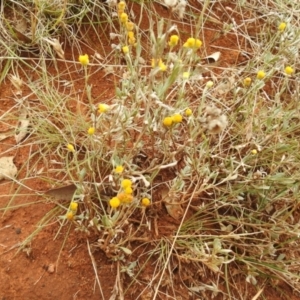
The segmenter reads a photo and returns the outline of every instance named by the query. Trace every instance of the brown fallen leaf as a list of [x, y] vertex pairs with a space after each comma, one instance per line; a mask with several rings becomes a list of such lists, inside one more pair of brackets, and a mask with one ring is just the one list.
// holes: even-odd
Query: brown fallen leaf
[[184, 212], [182, 206], [179, 204], [177, 203], [181, 200], [180, 199], [176, 199], [176, 197], [172, 197], [169, 192], [168, 188], [165, 187], [161, 189], [161, 191], [162, 199], [164, 203], [166, 208], [169, 215], [176, 220], [180, 220], [183, 216]]
[[14, 157], [12, 156], [8, 157], [4, 157], [0, 158], [0, 180], [5, 179], [11, 179], [15, 177], [18, 171], [13, 161]]
[[56, 198], [60, 200], [68, 200], [68, 201], [72, 200], [74, 194], [77, 188], [76, 185], [72, 184], [70, 185], [69, 185], [58, 188], [48, 190], [45, 194], [46, 195]]

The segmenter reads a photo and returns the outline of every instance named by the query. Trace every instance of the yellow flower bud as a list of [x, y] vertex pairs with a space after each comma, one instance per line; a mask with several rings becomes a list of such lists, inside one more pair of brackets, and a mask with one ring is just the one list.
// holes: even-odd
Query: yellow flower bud
[[188, 72], [183, 72], [183, 76], [182, 74], [183, 78], [184, 79], [188, 79], [190, 77], [190, 73]]
[[163, 125], [167, 127], [170, 127], [172, 125], [173, 121], [172, 117], [165, 117], [163, 120]]
[[128, 20], [128, 15], [127, 14], [123, 12], [123, 13], [120, 14], [120, 19], [121, 23], [126, 24]]
[[126, 187], [124, 190], [126, 194], [132, 194], [133, 193], [133, 189], [130, 187]]
[[132, 184], [132, 181], [128, 179], [123, 179], [121, 183], [122, 188], [125, 189], [129, 187], [131, 188]]
[[70, 209], [71, 211], [75, 211], [76, 212], [78, 207], [78, 203], [76, 202], [71, 202], [70, 205]]
[[164, 71], [162, 72], [166, 71], [167, 67], [162, 61], [161, 59], [158, 64], [159, 67], [161, 71]]
[[261, 80], [262, 79], [264, 78], [266, 74], [265, 73], [263, 70], [259, 70], [257, 73], [257, 78]]
[[294, 69], [290, 66], [286, 66], [288, 67], [285, 67], [284, 71], [286, 75], [292, 75], [294, 73]]
[[114, 169], [115, 173], [119, 174], [123, 172], [124, 171], [124, 167], [122, 165], [118, 165], [117, 167], [116, 165], [115, 171]]
[[177, 113], [178, 114], [175, 114], [171, 117], [173, 122], [176, 123], [181, 123], [183, 118], [182, 119], [182, 115], [181, 115]]
[[287, 24], [285, 22], [281, 22], [283, 23], [280, 23], [278, 27], [278, 31], [283, 32], [286, 28]]
[[85, 55], [79, 55], [79, 62], [80, 62], [82, 66], [87, 66], [89, 63], [89, 57], [86, 53]]
[[145, 197], [145, 199], [144, 197], [141, 201], [142, 206], [146, 206], [144, 207], [150, 206], [151, 202], [150, 199], [149, 199]]
[[251, 85], [252, 79], [250, 77], [246, 77], [245, 79], [244, 77], [243, 83], [244, 87], [249, 87]]
[[124, 54], [128, 54], [129, 52], [129, 47], [128, 46], [124, 46], [123, 45], [122, 50]]
[[188, 117], [192, 115], [192, 110], [189, 108], [188, 107], [185, 111], [185, 115]]
[[106, 104], [100, 103], [102, 104], [99, 104], [98, 108], [98, 112], [100, 113], [104, 113], [110, 110], [110, 106]]
[[119, 10], [123, 10], [123, 12], [126, 7], [126, 5], [125, 1], [120, 1], [118, 4], [118, 8]]
[[117, 197], [112, 197], [114, 198], [110, 199], [109, 203], [112, 208], [116, 208], [120, 206], [120, 202], [121, 203], [119, 198]]
[[171, 35], [168, 43], [170, 47], [173, 47], [177, 45], [179, 40], [179, 36], [177, 35], [172, 35], [172, 37]]
[[88, 134], [91, 135], [93, 135], [95, 132], [95, 128], [94, 127], [90, 127], [88, 130]]
[[73, 145], [72, 144], [68, 144], [67, 147], [68, 151], [73, 152], [75, 152], [75, 149]]
[[127, 21], [126, 26], [127, 31], [133, 31], [135, 26], [134, 27], [134, 23], [132, 22], [128, 22]]
[[74, 215], [72, 211], [69, 211], [66, 215], [66, 219], [70, 220], [70, 221], [74, 219]]

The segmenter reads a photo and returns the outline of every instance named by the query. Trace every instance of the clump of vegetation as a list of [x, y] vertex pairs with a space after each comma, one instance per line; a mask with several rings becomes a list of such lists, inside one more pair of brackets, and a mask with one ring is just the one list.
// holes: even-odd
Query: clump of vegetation
[[[31, 177], [37, 166], [44, 166], [35, 175], [57, 187], [57, 177], [62, 182], [69, 182], [75, 191], [67, 203], [58, 202], [47, 222], [58, 217], [61, 226], [85, 233], [91, 248], [103, 251], [119, 268], [114, 295], [126, 298], [126, 292], [137, 293], [134, 284], [142, 285], [152, 299], [158, 299], [163, 292], [176, 299], [182, 289], [193, 295], [211, 298], [218, 295], [235, 299], [249, 299], [255, 295], [244, 295], [244, 285], [252, 284], [260, 295], [267, 283], [274, 286], [281, 280], [299, 292], [299, 269], [295, 261], [299, 254], [298, 198], [299, 190], [299, 87], [298, 60], [300, 40], [299, 21], [293, 12], [300, 9], [297, 3], [290, 4], [293, 9], [283, 2], [261, 8], [262, 17], [245, 17], [259, 5], [255, 0], [247, 3], [236, 1], [226, 9], [239, 17], [239, 24], [232, 18], [230, 24], [216, 20], [213, 9], [223, 7], [205, 0], [200, 10], [182, 1], [165, 1], [159, 4], [145, 1], [110, 1], [104, 3], [97, 1], [36, 1], [31, 6], [27, 3], [6, 5], [4, 13], [13, 11], [24, 17], [28, 14], [26, 30], [31, 29], [30, 42], [15, 37], [20, 31], [8, 21], [3, 23], [2, 54], [6, 60], [4, 67], [16, 89], [17, 106], [24, 112], [31, 131], [25, 140], [19, 142], [18, 147], [29, 146], [37, 150], [30, 157], [38, 162], [32, 167], [28, 161], [26, 176]], [[214, 25], [213, 39], [234, 35], [239, 42], [234, 49], [220, 47], [217, 52], [211, 52], [208, 35]], [[114, 92], [107, 97], [99, 87], [91, 84], [99, 72], [110, 78]], [[233, 50], [246, 58], [229, 65], [221, 59]], [[36, 56], [29, 60], [21, 56], [20, 50], [24, 45], [37, 48]], [[95, 50], [87, 32], [92, 28], [104, 48]], [[64, 44], [73, 48], [73, 57], [65, 57]], [[132, 284], [120, 288], [124, 276], [131, 278]], [[255, 35], [248, 33], [248, 24], [254, 20]], [[155, 10], [162, 5], [166, 8], [161, 17]], [[151, 279], [144, 274], [146, 267], [152, 271]], [[28, 70], [40, 74], [38, 78], [28, 75]], [[99, 34], [98, 27], [106, 29], [107, 35]], [[52, 65], [55, 72], [47, 72], [47, 66]], [[281, 13], [268, 14], [271, 9]], [[21, 93], [25, 85], [28, 94]], [[96, 237], [97, 241], [92, 243], [90, 237]]]

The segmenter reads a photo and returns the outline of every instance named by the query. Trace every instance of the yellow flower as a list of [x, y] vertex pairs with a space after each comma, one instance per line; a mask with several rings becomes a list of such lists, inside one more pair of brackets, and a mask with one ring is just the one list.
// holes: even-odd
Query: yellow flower
[[135, 38], [134, 37], [134, 32], [132, 31], [128, 31], [127, 35], [129, 39]]
[[118, 165], [117, 167], [116, 165], [115, 171], [114, 169], [115, 173], [119, 174], [123, 172], [124, 171], [124, 167], [122, 165]]
[[86, 53], [85, 55], [79, 55], [79, 62], [80, 62], [82, 66], [87, 66], [89, 63], [89, 57]]
[[254, 156], [255, 155], [257, 154], [257, 151], [258, 150], [255, 149], [251, 150], [251, 152]]
[[285, 67], [284, 71], [286, 75], [292, 75], [294, 73], [294, 69], [290, 66], [286, 66], [288, 67]]
[[265, 73], [263, 70], [259, 70], [257, 73], [257, 78], [261, 80], [262, 79], [264, 78], [266, 74]]
[[71, 202], [70, 205], [70, 209], [71, 211], [75, 211], [76, 212], [78, 207], [78, 203], [76, 202]]
[[151, 61], [151, 67], [153, 68], [157, 67], [159, 60], [157, 59], [152, 58]]
[[90, 127], [88, 130], [88, 134], [91, 135], [93, 135], [95, 132], [95, 128], [94, 127]]
[[124, 54], [128, 54], [129, 52], [129, 47], [128, 46], [124, 46], [123, 45], [122, 50]]
[[190, 77], [190, 73], [188, 72], [183, 72], [183, 76], [182, 74], [183, 78], [184, 79], [188, 79]]
[[188, 107], [185, 111], [185, 115], [188, 117], [192, 115], [192, 110], [189, 108]]
[[73, 152], [75, 152], [75, 149], [73, 145], [72, 144], [68, 144], [67, 147], [68, 151]]
[[179, 36], [177, 35], [172, 35], [172, 37], [171, 35], [168, 43], [170, 47], [173, 47], [177, 45], [179, 40]]
[[126, 23], [126, 27], [127, 31], [133, 31], [135, 26], [134, 27], [134, 23], [129, 21], [129, 22]]
[[245, 87], [249, 87], [251, 85], [252, 79], [250, 77], [246, 77], [243, 81], [244, 88]]
[[109, 203], [112, 208], [116, 208], [120, 206], [120, 202], [121, 203], [119, 198], [117, 197], [112, 197], [114, 198], [110, 199]]
[[120, 199], [121, 203], [131, 203], [133, 200], [133, 196], [130, 194], [123, 193], [119, 193], [117, 196], [118, 199]]
[[69, 211], [66, 215], [66, 219], [70, 220], [70, 221], [74, 219], [74, 215], [72, 211]]
[[146, 207], [150, 205], [151, 203], [150, 199], [149, 199], [145, 197], [145, 199], [144, 197], [141, 201], [142, 206], [145, 206]]
[[186, 42], [184, 43], [183, 47], [193, 49], [197, 49], [201, 47], [202, 45], [202, 41], [198, 39], [192, 38], [188, 38]]
[[128, 15], [127, 14], [123, 12], [123, 13], [120, 14], [120, 19], [121, 23], [126, 24], [128, 21]]
[[124, 12], [124, 10], [126, 6], [126, 5], [125, 1], [120, 1], [118, 4], [118, 8], [119, 10], [123, 10]]
[[159, 67], [161, 71], [164, 71], [162, 72], [166, 71], [167, 67], [162, 61], [161, 59], [158, 64]]
[[170, 127], [172, 125], [173, 121], [172, 117], [165, 117], [163, 120], [163, 125], [167, 127]]
[[100, 103], [102, 104], [99, 104], [98, 108], [98, 112], [100, 113], [104, 113], [110, 110], [110, 106], [106, 104]]
[[135, 37], [130, 38], [128, 39], [128, 43], [131, 45], [135, 45], [136, 41]]
[[171, 117], [173, 122], [176, 123], [181, 123], [182, 121], [182, 115], [181, 115], [177, 113], [178, 114], [175, 114]]
[[132, 184], [132, 181], [128, 179], [123, 179], [121, 183], [122, 188], [125, 189], [129, 187], [131, 188]]
[[287, 24], [285, 22], [281, 22], [278, 27], [278, 31], [283, 32], [286, 28]]
[[214, 85], [213, 81], [208, 81], [206, 84], [207, 89], [208, 88], [210, 88]]
[[130, 187], [126, 187], [124, 190], [126, 194], [132, 194], [133, 193], [133, 189]]

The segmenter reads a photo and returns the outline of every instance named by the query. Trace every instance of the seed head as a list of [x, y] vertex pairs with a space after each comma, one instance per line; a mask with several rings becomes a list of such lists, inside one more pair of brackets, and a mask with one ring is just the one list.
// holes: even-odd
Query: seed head
[[130, 194], [123, 193], [119, 193], [117, 196], [117, 198], [119, 198], [122, 204], [123, 203], [131, 203], [133, 200], [133, 196]]

